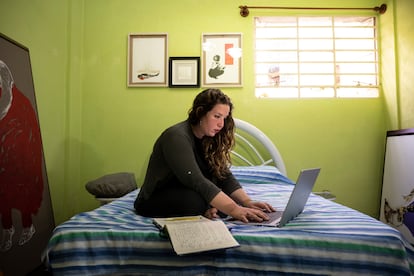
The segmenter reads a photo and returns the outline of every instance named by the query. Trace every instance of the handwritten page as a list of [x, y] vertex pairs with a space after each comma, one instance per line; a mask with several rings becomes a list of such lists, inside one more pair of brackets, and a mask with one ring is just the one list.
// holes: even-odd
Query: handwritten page
[[206, 251], [235, 247], [239, 246], [239, 244], [230, 233], [223, 221], [200, 220], [196, 222], [167, 224], [166, 227], [172, 244], [174, 249], [178, 255], [182, 255], [187, 254]]

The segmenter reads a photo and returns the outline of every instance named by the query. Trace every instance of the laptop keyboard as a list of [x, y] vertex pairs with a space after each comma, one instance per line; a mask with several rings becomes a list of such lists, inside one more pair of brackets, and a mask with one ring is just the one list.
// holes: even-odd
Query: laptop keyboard
[[268, 215], [269, 219], [270, 220], [261, 222], [261, 224], [270, 224], [275, 221], [280, 219], [282, 217], [283, 213], [283, 211], [274, 211], [276, 212], [266, 213]]

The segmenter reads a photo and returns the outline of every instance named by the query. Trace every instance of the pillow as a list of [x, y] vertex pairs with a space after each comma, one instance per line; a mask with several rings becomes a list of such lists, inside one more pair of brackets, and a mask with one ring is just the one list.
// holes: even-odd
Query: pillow
[[245, 183], [256, 183], [260, 184], [273, 183], [277, 182], [287, 184], [295, 184], [290, 179], [280, 173], [280, 172], [276, 167], [272, 166], [259, 165], [257, 166], [232, 166], [230, 169], [233, 174], [238, 181]]
[[135, 176], [133, 173], [123, 172], [119, 173], [109, 174], [88, 182], [86, 186], [87, 191], [93, 195], [98, 198], [102, 197], [103, 198], [115, 198], [120, 197], [138, 188], [135, 180]]

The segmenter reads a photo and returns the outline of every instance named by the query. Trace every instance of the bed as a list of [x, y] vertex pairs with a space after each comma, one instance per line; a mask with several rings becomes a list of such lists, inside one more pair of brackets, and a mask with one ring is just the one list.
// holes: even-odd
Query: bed
[[[78, 214], [56, 227], [48, 245], [46, 253], [47, 263], [53, 275], [249, 275], [390, 275], [414, 275], [414, 249], [397, 230], [375, 219], [357, 211], [314, 194], [310, 196], [303, 213], [282, 228], [239, 225], [225, 222], [236, 240], [240, 243], [240, 247], [217, 252], [208, 252], [185, 256], [176, 256], [168, 239], [159, 233], [151, 218], [142, 217], [135, 214], [133, 205], [138, 189], [116, 200], [91, 211]], [[233, 173], [250, 196], [254, 199], [266, 201], [283, 210], [295, 183], [286, 176], [286, 169], [279, 151], [265, 134], [247, 122], [236, 119], [237, 133], [237, 144], [234, 154]], [[264, 154], [260, 146], [266, 149]]]

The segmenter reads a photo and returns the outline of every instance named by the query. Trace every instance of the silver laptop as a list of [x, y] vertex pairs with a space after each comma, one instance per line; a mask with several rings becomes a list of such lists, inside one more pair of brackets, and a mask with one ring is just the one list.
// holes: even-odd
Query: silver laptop
[[239, 221], [234, 220], [232, 223], [264, 226], [283, 227], [286, 223], [295, 218], [303, 211], [306, 203], [313, 188], [320, 171], [320, 168], [316, 168], [312, 169], [303, 169], [300, 173], [298, 179], [287, 204], [285, 209], [281, 211], [271, 212], [266, 214], [270, 217], [268, 221], [258, 222], [250, 222], [246, 223]]

